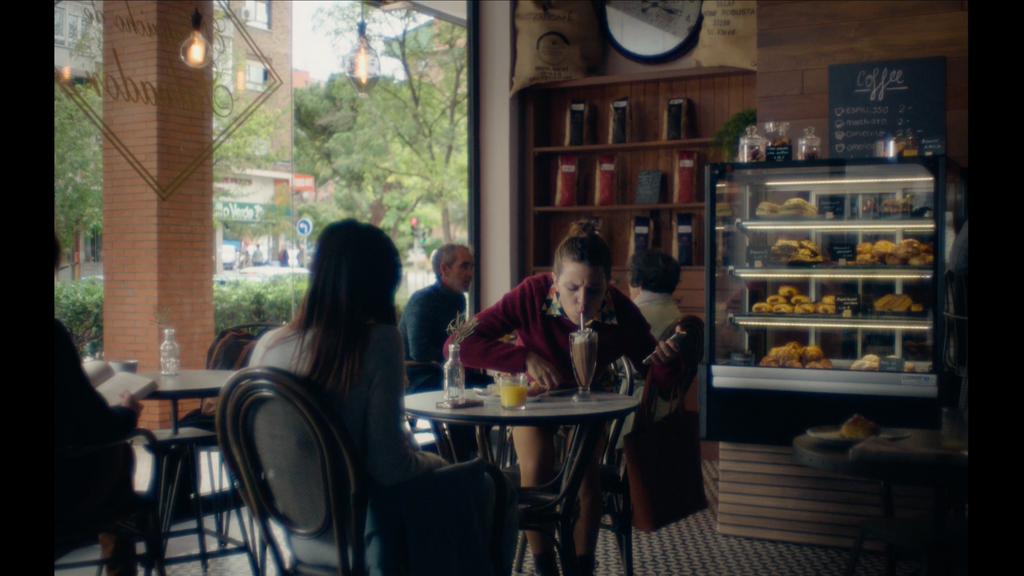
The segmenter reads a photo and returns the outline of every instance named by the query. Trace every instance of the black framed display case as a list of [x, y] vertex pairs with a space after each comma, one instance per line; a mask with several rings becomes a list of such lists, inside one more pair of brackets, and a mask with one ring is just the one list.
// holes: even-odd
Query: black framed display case
[[884, 426], [935, 427], [946, 378], [942, 352], [945, 254], [947, 241], [946, 187], [959, 185], [958, 168], [943, 156], [899, 159], [829, 160], [718, 164], [706, 168], [706, 348], [699, 381], [702, 438], [709, 440], [785, 446], [811, 426], [839, 424], [857, 412]]

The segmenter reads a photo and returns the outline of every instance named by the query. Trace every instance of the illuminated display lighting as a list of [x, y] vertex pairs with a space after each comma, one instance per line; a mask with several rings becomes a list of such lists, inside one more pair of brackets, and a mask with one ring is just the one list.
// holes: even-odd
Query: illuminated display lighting
[[850, 229], [855, 230], [892, 230], [896, 229], [911, 230], [935, 230], [935, 222], [901, 222], [870, 224], [854, 221], [848, 222], [813, 222], [805, 224], [777, 224], [769, 222], [744, 222], [743, 226], [749, 229], [766, 230], [827, 230], [831, 229], [844, 230]]
[[796, 181], [774, 181], [765, 182], [765, 186], [788, 186], [850, 184], [898, 183], [917, 182], [933, 182], [935, 178], [929, 177], [914, 177], [912, 178], [885, 178], [861, 179], [812, 180]]
[[882, 279], [903, 280], [930, 279], [934, 275], [930, 272], [922, 272], [918, 274], [865, 274], [864, 271], [856, 271], [845, 274], [836, 274], [832, 273], [826, 274], [802, 273], [761, 273], [754, 271], [735, 271], [733, 275], [744, 278], [776, 278], [783, 279], [806, 278], [849, 279]]
[[812, 322], [794, 322], [784, 321], [776, 322], [768, 321], [739, 319], [737, 318], [734, 323], [744, 326], [780, 327], [814, 328], [837, 329], [863, 329], [886, 330], [932, 330], [932, 325], [887, 324], [847, 324]]

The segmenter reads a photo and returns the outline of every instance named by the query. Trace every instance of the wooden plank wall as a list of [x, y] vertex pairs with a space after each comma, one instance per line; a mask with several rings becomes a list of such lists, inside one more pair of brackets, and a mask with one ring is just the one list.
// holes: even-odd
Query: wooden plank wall
[[[882, 515], [879, 483], [836, 475], [806, 467], [796, 461], [791, 448], [720, 443], [718, 532], [728, 535], [779, 540], [798, 543], [850, 548], [856, 536], [856, 524], [863, 519]], [[930, 493], [924, 489], [896, 486], [893, 491], [896, 517], [926, 516], [930, 506]], [[866, 547], [877, 550], [882, 547], [877, 543], [867, 542]]]
[[968, 10], [966, 0], [874, 0], [870, 2], [838, 0], [823, 1], [809, 0], [772, 1], [760, 0], [758, 4], [758, 50], [757, 103], [759, 124], [768, 121], [789, 121], [794, 139], [803, 134], [803, 127], [812, 126], [822, 138], [823, 149], [828, 151], [828, 65], [892, 59], [943, 56], [947, 57], [947, 154], [963, 166], [968, 165]]

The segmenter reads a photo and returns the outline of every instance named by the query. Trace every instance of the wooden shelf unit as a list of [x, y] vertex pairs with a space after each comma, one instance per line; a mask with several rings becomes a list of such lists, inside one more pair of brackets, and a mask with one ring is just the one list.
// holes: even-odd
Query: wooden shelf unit
[[[554, 250], [574, 220], [596, 217], [613, 253], [613, 282], [626, 292], [626, 266], [629, 255], [630, 224], [634, 216], [652, 217], [654, 229], [651, 244], [672, 254], [673, 219], [677, 213], [693, 214], [694, 238], [694, 266], [684, 267], [676, 294], [682, 313], [702, 315], [704, 304], [704, 214], [703, 165], [720, 160], [710, 146], [713, 134], [734, 114], [756, 105], [755, 73], [745, 70], [721, 68], [702, 68], [619, 76], [595, 77], [531, 87], [525, 98], [524, 203], [526, 245], [523, 257], [526, 275], [551, 272]], [[669, 203], [675, 150], [699, 151], [700, 160], [695, 202], [683, 204]], [[694, 107], [695, 130], [691, 139], [662, 141], [664, 110], [670, 97], [687, 96]], [[596, 141], [582, 146], [565, 146], [566, 114], [571, 100], [585, 100], [594, 108]], [[580, 155], [579, 175], [580, 185], [574, 206], [554, 207], [558, 157], [561, 153]], [[612, 205], [594, 206], [596, 155], [616, 153], [618, 188]], [[629, 97], [635, 141], [619, 144], [607, 144], [611, 101], [624, 97]], [[639, 171], [657, 169], [664, 174], [660, 203], [635, 205], [635, 191]]]

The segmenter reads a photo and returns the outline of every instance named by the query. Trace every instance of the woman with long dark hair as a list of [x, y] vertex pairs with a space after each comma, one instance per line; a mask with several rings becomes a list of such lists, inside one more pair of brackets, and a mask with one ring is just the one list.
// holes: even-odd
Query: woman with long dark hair
[[254, 350], [250, 364], [277, 366], [307, 377], [334, 401], [341, 415], [341, 421], [357, 447], [371, 477], [380, 485], [388, 487], [447, 464], [438, 455], [413, 450], [401, 429], [404, 407], [405, 372], [402, 339], [396, 327], [394, 296], [401, 278], [401, 264], [397, 249], [385, 233], [376, 227], [353, 220], [345, 220], [328, 225], [321, 234], [311, 272], [309, 290], [293, 322], [262, 337]]
[[[472, 576], [489, 573], [489, 539], [493, 530], [500, 530], [504, 544], [504, 574], [510, 573], [517, 531], [516, 497], [511, 484], [495, 485], [479, 461], [450, 466], [439, 456], [413, 449], [402, 430], [406, 379], [402, 338], [396, 326], [394, 296], [401, 277], [401, 263], [395, 246], [381, 229], [350, 219], [326, 226], [319, 239], [308, 292], [293, 323], [263, 336], [254, 350], [251, 364], [277, 366], [306, 377], [330, 399], [375, 485], [371, 491], [366, 558], [370, 574], [418, 574], [431, 567], [443, 566], [447, 575]], [[294, 556], [311, 565], [330, 566], [337, 560], [332, 540], [295, 538], [291, 543]], [[493, 525], [498, 515], [486, 513], [488, 507], [504, 502], [503, 526]]]
[[[569, 334], [579, 328], [582, 315], [587, 326], [598, 333], [597, 366], [606, 366], [625, 354], [639, 370], [646, 370], [642, 360], [654, 350], [656, 364], [647, 373], [647, 378], [667, 383], [677, 381], [679, 372], [678, 349], [672, 342], [656, 342], [646, 320], [630, 299], [609, 285], [611, 269], [611, 250], [591, 221], [575, 222], [554, 253], [554, 273], [529, 277], [494, 305], [476, 316], [478, 324], [474, 332], [461, 343], [461, 358], [467, 366], [509, 372], [527, 372], [530, 380], [547, 389], [575, 387], [570, 355]], [[574, 534], [580, 576], [593, 576], [594, 554], [601, 513], [601, 499], [598, 456], [602, 447], [598, 445], [580, 490], [580, 515]], [[554, 471], [553, 439], [556, 429], [549, 427], [516, 427], [513, 432], [524, 487], [540, 486], [552, 479]], [[536, 532], [526, 532], [540, 576], [557, 576], [558, 572], [553, 545]], [[501, 337], [513, 332], [518, 336], [516, 345], [501, 342]]]

